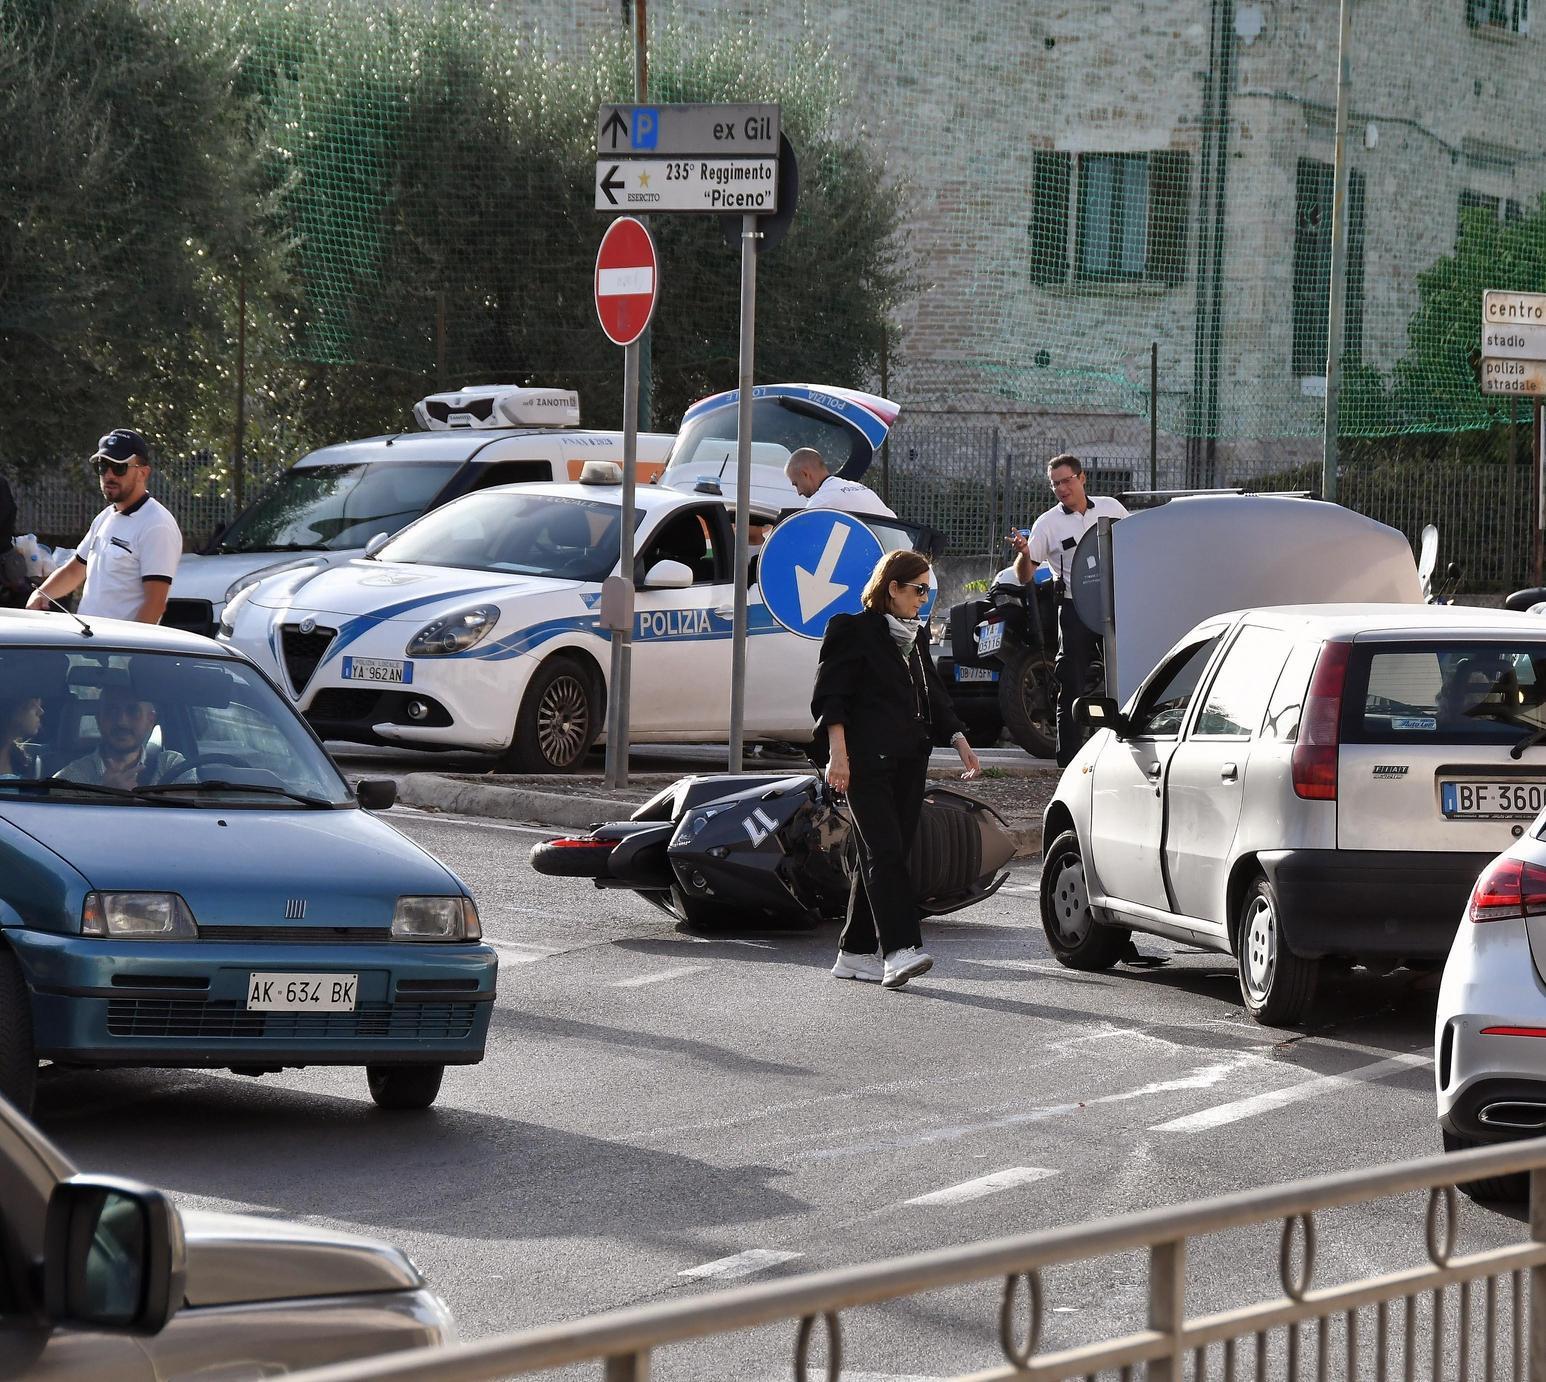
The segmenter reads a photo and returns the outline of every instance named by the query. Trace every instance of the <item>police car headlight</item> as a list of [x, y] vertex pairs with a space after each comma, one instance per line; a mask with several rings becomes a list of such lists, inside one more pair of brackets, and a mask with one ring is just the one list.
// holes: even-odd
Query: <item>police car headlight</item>
[[408, 643], [405, 653], [410, 657], [426, 657], [450, 655], [474, 647], [494, 627], [500, 616], [499, 607], [492, 605], [483, 605], [446, 615], [421, 629]]
[[223, 609], [217, 632], [217, 637], [228, 638], [232, 636], [236, 621], [256, 590], [256, 584], [249, 584], [237, 594], [235, 598], [228, 601]]
[[95, 937], [155, 940], [197, 939], [198, 929], [190, 909], [178, 894], [164, 892], [91, 892], [84, 898], [81, 934]]
[[328, 557], [308, 557], [270, 564], [239, 577], [226, 589], [224, 600], [230, 602], [243, 592], [263, 580], [280, 573], [328, 566]]
[[475, 905], [468, 897], [404, 896], [398, 898], [392, 922], [392, 936], [397, 940], [428, 941], [477, 940], [481, 938], [481, 925]]

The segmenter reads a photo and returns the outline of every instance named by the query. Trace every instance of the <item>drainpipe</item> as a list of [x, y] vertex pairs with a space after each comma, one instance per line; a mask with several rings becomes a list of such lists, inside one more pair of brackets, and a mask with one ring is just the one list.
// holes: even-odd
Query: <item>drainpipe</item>
[[1217, 485], [1217, 436], [1219, 420], [1219, 376], [1221, 359], [1223, 292], [1222, 282], [1226, 233], [1226, 196], [1228, 165], [1228, 138], [1234, 50], [1235, 0], [1217, 0], [1218, 19], [1216, 60], [1219, 73], [1216, 95], [1218, 125], [1214, 145], [1216, 170], [1214, 181], [1213, 261], [1210, 282], [1212, 296], [1209, 365], [1209, 424], [1207, 477], [1209, 486]]

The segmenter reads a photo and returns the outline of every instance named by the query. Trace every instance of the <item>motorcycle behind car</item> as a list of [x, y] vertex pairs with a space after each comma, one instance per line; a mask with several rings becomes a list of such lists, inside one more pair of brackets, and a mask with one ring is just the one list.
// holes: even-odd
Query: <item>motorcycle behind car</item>
[[[946, 620], [947, 643], [938, 647], [937, 665], [971, 741], [978, 746], [996, 743], [1006, 729], [1011, 739], [1032, 756], [1051, 759], [1056, 757], [1056, 687], [1054, 667], [1058, 641], [1057, 621], [1060, 593], [1047, 567], [1040, 568], [1031, 584], [1018, 582], [1011, 566], [998, 573], [986, 593], [951, 607]], [[1091, 689], [1103, 684], [1103, 670], [1098, 660], [1091, 668]]]

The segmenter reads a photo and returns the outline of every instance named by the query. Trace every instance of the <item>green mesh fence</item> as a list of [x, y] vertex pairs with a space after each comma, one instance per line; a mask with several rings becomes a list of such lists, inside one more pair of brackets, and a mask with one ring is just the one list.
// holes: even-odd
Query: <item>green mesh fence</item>
[[[0, 362], [30, 400], [72, 389], [189, 445], [231, 436], [239, 391], [248, 447], [275, 451], [403, 421], [413, 398], [433, 387], [499, 377], [579, 387], [589, 423], [611, 423], [619, 408], [620, 367], [593, 320], [589, 270], [604, 218], [591, 208], [595, 105], [633, 95], [627, 0], [535, 0], [485, 5], [328, 0], [0, 0], [0, 156], [17, 214], [0, 227]], [[802, 162], [801, 216], [762, 266], [758, 375], [884, 386], [912, 412], [1149, 414], [1149, 346], [1158, 343], [1158, 424], [1171, 438], [1313, 439], [1323, 424], [1338, 3], [1198, 0], [1070, 6], [1004, 1], [857, 0], [799, 7], [777, 0], [651, 0], [648, 11], [654, 100], [779, 100]], [[1342, 433], [1349, 438], [1496, 430], [1518, 410], [1480, 395], [1473, 370], [1484, 287], [1546, 291], [1546, 21], [1523, 0], [1361, 0], [1354, 6]], [[734, 384], [737, 260], [713, 219], [659, 216], [663, 294], [652, 346], [655, 425], [670, 428], [692, 397]], [[0, 443], [34, 449], [49, 413], [43, 406], [0, 423]]]

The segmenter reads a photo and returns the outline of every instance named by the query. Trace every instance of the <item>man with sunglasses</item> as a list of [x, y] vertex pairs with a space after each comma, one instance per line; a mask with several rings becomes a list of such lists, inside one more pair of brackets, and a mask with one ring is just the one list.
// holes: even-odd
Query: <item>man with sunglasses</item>
[[182, 550], [182, 535], [173, 515], [147, 492], [151, 457], [145, 438], [130, 429], [117, 429], [102, 437], [93, 460], [107, 507], [96, 517], [76, 550], [75, 558], [50, 575], [28, 601], [28, 608], [46, 610], [85, 583], [78, 611], [82, 615], [125, 619], [154, 624], [161, 619]]

